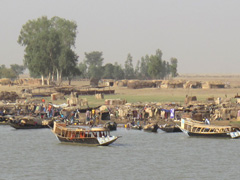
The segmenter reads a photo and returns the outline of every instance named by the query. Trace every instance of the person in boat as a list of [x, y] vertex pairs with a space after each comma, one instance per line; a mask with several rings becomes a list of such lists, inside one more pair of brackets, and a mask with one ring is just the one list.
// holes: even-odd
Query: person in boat
[[7, 115], [7, 112], [5, 108], [4, 107], [2, 115]]
[[52, 106], [49, 102], [48, 107], [48, 116], [49, 118], [52, 117]]
[[96, 110], [94, 109], [92, 109], [92, 117], [93, 125], [92, 123], [93, 127], [95, 125], [96, 117]]
[[134, 126], [135, 125], [135, 121], [133, 120], [132, 119], [131, 126]]
[[3, 117], [4, 114], [2, 109], [0, 109], [0, 115], [2, 115]]
[[137, 126], [140, 126], [140, 121], [138, 119], [137, 124]]
[[205, 119], [205, 124], [210, 125], [210, 121], [206, 118]]
[[73, 110], [70, 115], [71, 124], [73, 124], [74, 120], [74, 116], [75, 114]]

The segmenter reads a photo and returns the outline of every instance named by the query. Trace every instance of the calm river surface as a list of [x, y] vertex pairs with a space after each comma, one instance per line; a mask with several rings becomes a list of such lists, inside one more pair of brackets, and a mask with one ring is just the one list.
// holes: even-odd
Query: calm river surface
[[127, 179], [141, 179], [145, 180], [152, 179], [170, 180], [177, 179], [187, 179], [192, 180], [199, 179], [238, 179], [240, 174], [239, 164], [239, 159], [240, 139], [217, 139], [191, 138], [182, 133], [165, 133], [160, 130], [156, 133], [151, 133], [135, 130], [127, 130], [123, 128], [119, 128], [111, 134], [123, 136], [113, 144], [107, 147], [94, 147], [60, 144], [50, 129], [28, 130], [16, 130], [8, 126], [0, 126], [0, 180], [21, 179], [38, 180], [42, 179], [46, 180], [65, 179], [73, 180], [86, 179], [94, 179], [98, 180], [103, 179]]

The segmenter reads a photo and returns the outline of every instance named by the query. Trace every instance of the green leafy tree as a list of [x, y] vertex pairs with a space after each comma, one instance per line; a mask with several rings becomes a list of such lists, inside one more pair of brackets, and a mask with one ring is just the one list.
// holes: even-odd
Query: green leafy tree
[[60, 77], [64, 70], [64, 67], [73, 67], [63, 64], [69, 62], [69, 60], [63, 59], [67, 57], [67, 54], [74, 45], [76, 36], [76, 30], [77, 26], [74, 22], [63, 19], [58, 17], [54, 17], [50, 20], [44, 16], [35, 20], [30, 20], [24, 25], [23, 25], [18, 38], [18, 43], [23, 46], [25, 46], [24, 64], [29, 68], [30, 74], [38, 75], [44, 78], [44, 76], [48, 76], [48, 79], [56, 73], [58, 78]]
[[110, 63], [107, 64], [103, 67], [104, 71], [102, 78], [107, 79], [114, 79], [114, 65]]
[[0, 68], [0, 78], [3, 78], [3, 69], [7, 68], [6, 67], [5, 65], [1, 65]]
[[86, 66], [87, 64], [89, 78], [97, 78], [99, 79], [102, 75], [102, 66], [104, 58], [102, 58], [102, 52], [96, 51], [92, 51], [94, 52], [86, 53], [85, 54], [85, 60]]
[[166, 75], [168, 78], [171, 72], [171, 67], [169, 63], [170, 62], [167, 62], [166, 67]]
[[89, 66], [93, 65], [91, 66], [101, 67], [103, 63], [104, 58], [102, 58], [102, 52], [96, 51], [92, 51], [94, 52], [86, 53], [85, 51], [85, 60], [87, 65]]
[[25, 51], [24, 59], [24, 63], [28, 68], [30, 72], [31, 75], [32, 71], [34, 75], [40, 75], [43, 77], [42, 78], [48, 74], [48, 69], [50, 68], [49, 61], [50, 61], [47, 52], [46, 46], [48, 42], [49, 36], [49, 32], [50, 24], [47, 18], [43, 17], [36, 20], [30, 21], [27, 22], [22, 28], [17, 42], [23, 46], [26, 46]]
[[171, 64], [170, 67], [171, 75], [172, 77], [176, 77], [178, 75], [177, 71], [177, 67], [178, 61], [176, 58], [171, 58], [170, 60]]
[[23, 71], [27, 68], [25, 66], [16, 64], [12, 64], [11, 66], [10, 64], [10, 68], [14, 71], [17, 76], [18, 78], [20, 74], [23, 74]]
[[121, 65], [119, 65], [116, 61], [114, 65], [113, 77], [115, 80], [119, 80], [124, 79], [124, 76], [125, 78], [123, 67], [122, 69]]
[[17, 77], [17, 74], [10, 68], [6, 68], [6, 66], [5, 65], [1, 65], [0, 68], [0, 78], [8, 78], [13, 79]]
[[125, 78], [128, 79], [133, 79], [134, 77], [134, 70], [132, 60], [133, 62], [131, 54], [129, 53], [125, 62], [124, 67], [125, 67], [124, 70]]
[[[76, 65], [77, 67], [78, 57], [72, 49], [73, 48], [75, 47], [75, 42], [77, 30], [77, 26], [75, 22], [71, 21], [61, 18], [57, 17], [53, 17], [51, 20], [52, 25], [59, 35], [60, 43], [60, 54], [58, 58], [59, 63], [56, 63], [56, 67], [57, 79], [60, 83], [61, 81], [62, 75], [64, 72], [64, 76], [68, 78], [74, 74], [78, 75], [81, 73], [76, 69], [75, 68]], [[71, 71], [74, 67], [74, 73]], [[69, 75], [66, 74], [66, 72], [69, 72]]]
[[134, 72], [134, 76], [140, 78], [141, 78], [140, 67], [140, 62], [138, 59]]
[[147, 54], [144, 59], [144, 57], [141, 58], [140, 67], [140, 77], [143, 79], [149, 79], [148, 69], [149, 61], [149, 57]]
[[151, 78], [155, 79], [159, 79], [161, 76], [160, 71], [161, 73], [162, 66], [161, 68], [162, 64], [162, 60], [158, 57], [160, 56], [154, 55], [152, 55], [151, 54], [149, 63], [148, 68], [148, 73], [151, 77]]
[[[65, 56], [66, 57], [61, 57], [59, 62], [59, 66], [60, 66], [62, 71], [60, 75], [62, 74], [62, 75], [68, 79], [69, 83], [69, 85], [71, 84], [71, 80], [76, 76], [81, 75], [81, 71], [77, 67], [76, 65], [78, 60], [78, 57], [75, 53], [75, 52], [70, 49], [65, 49], [68, 51], [64, 53], [61, 54]], [[62, 79], [62, 77], [59, 78]], [[61, 82], [60, 80], [59, 82]]]
[[151, 55], [149, 59], [148, 66], [148, 74], [152, 77], [150, 78], [157, 79], [163, 79], [168, 76], [169, 72], [169, 63], [164, 60], [162, 60], [162, 54], [161, 50], [157, 49], [159, 50], [157, 50], [155, 55]]
[[80, 62], [78, 66], [79, 71], [81, 72], [80, 77], [81, 78], [87, 78], [88, 77], [87, 70], [87, 64], [84, 62]]

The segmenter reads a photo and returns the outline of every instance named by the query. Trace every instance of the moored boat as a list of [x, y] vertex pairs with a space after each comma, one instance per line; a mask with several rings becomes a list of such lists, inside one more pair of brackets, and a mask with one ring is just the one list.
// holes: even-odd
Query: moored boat
[[135, 126], [131, 126], [131, 129], [138, 130], [142, 130], [144, 128], [140, 125], [133, 125]]
[[197, 121], [193, 121], [190, 119], [181, 119], [181, 126], [178, 127], [186, 134], [190, 136], [210, 137], [231, 137], [229, 133], [236, 132], [237, 129], [232, 127], [233, 126], [223, 126], [211, 125], [195, 122]]
[[111, 136], [110, 134], [110, 130], [106, 128], [100, 127], [91, 128], [87, 129], [82, 127], [74, 127], [68, 126], [64, 123], [54, 122], [54, 125], [52, 131], [56, 136], [60, 142], [65, 143], [77, 144], [82, 145], [104, 146], [107, 146], [115, 141], [120, 137], [117, 136]]
[[143, 130], [147, 132], [157, 132], [158, 128], [159, 128], [158, 124], [154, 123], [150, 124], [148, 124], [143, 127]]
[[104, 127], [109, 129], [111, 131], [117, 130], [117, 123], [115, 122], [108, 122], [104, 124]]
[[31, 129], [48, 128], [53, 124], [53, 120], [52, 119], [50, 120], [46, 120], [36, 117], [29, 116], [25, 116], [23, 117], [17, 118], [9, 121], [9, 125], [14, 128], [17, 129]]
[[0, 115], [0, 125], [9, 125], [8, 121], [9, 123], [9, 119], [11, 116], [6, 115], [8, 116], [4, 116]]
[[180, 128], [176, 125], [170, 125], [167, 124], [159, 126], [159, 130], [160, 129], [165, 132], [182, 132]]

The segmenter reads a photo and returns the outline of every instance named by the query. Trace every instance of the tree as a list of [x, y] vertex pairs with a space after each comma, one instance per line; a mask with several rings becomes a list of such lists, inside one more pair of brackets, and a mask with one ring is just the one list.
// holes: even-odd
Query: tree
[[66, 76], [68, 80], [68, 85], [71, 85], [71, 80], [72, 82], [73, 77], [81, 75], [81, 71], [75, 66], [73, 67], [72, 67], [71, 71], [68, 72]]
[[162, 53], [159, 49], [156, 51], [156, 55], [151, 55], [149, 59], [148, 68], [148, 73], [151, 77], [151, 78], [155, 79], [159, 79], [162, 78], [162, 74], [161, 73], [163, 68], [162, 65]]
[[18, 78], [20, 74], [23, 74], [23, 71], [27, 68], [25, 66], [16, 64], [12, 64], [11, 66], [10, 64], [10, 68], [14, 71], [17, 76]]
[[96, 51], [92, 51], [94, 52], [86, 53], [85, 51], [85, 62], [87, 66], [88, 70], [89, 78], [97, 78], [99, 79], [102, 75], [102, 65], [104, 58], [102, 58], [102, 52]]
[[170, 67], [171, 69], [169, 62], [167, 62], [166, 67], [166, 74], [168, 78], [169, 76], [171, 71]]
[[114, 66], [113, 77], [115, 80], [119, 80], [124, 78], [125, 74], [124, 76], [124, 71], [121, 66], [120, 64], [119, 66], [117, 62], [115, 62]]
[[170, 61], [171, 62], [170, 69], [172, 77], [176, 77], [178, 75], [177, 71], [177, 67], [178, 61], [176, 58], [171, 58]]
[[103, 53], [98, 51], [92, 51], [94, 52], [86, 53], [85, 51], [85, 54], [86, 64], [89, 66], [93, 65], [91, 66], [101, 67], [103, 62], [104, 58], [102, 58]]
[[[77, 26], [75, 22], [63, 19], [64, 18], [54, 17], [51, 20], [53, 26], [56, 30], [59, 35], [61, 46], [60, 45], [61, 49], [60, 55], [58, 60], [59, 60], [58, 66], [56, 68], [57, 77], [57, 81], [59, 81], [61, 82], [62, 73], [65, 71], [70, 73], [70, 74], [66, 76], [72, 76], [74, 74], [78, 75], [80, 73], [77, 69], [73, 70], [76, 72], [72, 74], [71, 70], [73, 67], [74, 69], [77, 64], [78, 60], [78, 57], [75, 53], [71, 48], [75, 47], [75, 42], [77, 30]], [[64, 75], [65, 77], [66, 75], [66, 74]]]
[[5, 65], [1, 65], [0, 68], [0, 78], [8, 78], [12, 79], [17, 77], [17, 75], [12, 69], [8, 68], [7, 69]]
[[60, 83], [63, 75], [64, 78], [65, 77], [72, 76], [71, 72], [73, 68], [75, 68], [77, 64], [78, 60], [78, 57], [74, 51], [68, 48], [63, 50], [59, 58], [58, 67], [56, 68], [57, 72], [57, 78]]
[[149, 59], [148, 66], [148, 74], [152, 77], [150, 78], [159, 79], [164, 79], [167, 75], [167, 65], [168, 65], [166, 61], [162, 60], [162, 54], [161, 50], [157, 49], [159, 50], [157, 50], [155, 55], [151, 55]]
[[110, 63], [107, 64], [103, 67], [104, 71], [102, 78], [107, 79], [114, 79], [114, 65]]
[[36, 20], [30, 20], [24, 25], [23, 25], [18, 38], [18, 43], [23, 46], [25, 46], [24, 64], [29, 68], [30, 74], [38, 75], [44, 78], [44, 76], [48, 76], [48, 79], [56, 73], [58, 78], [61, 77], [65, 67], [73, 67], [71, 66], [66, 66], [63, 62], [67, 63], [70, 61], [65, 59], [67, 57], [66, 53], [68, 53], [75, 44], [76, 32], [77, 25], [73, 22], [58, 17], [54, 17], [50, 20], [45, 16], [41, 17]]
[[22, 28], [17, 42], [23, 46], [26, 46], [25, 51], [24, 59], [24, 63], [28, 68], [30, 72], [34, 72], [35, 75], [41, 75], [42, 77], [47, 74], [47, 68], [50, 66], [47, 66], [48, 58], [47, 60], [45, 49], [46, 43], [46, 39], [45, 34], [47, 34], [48, 36], [49, 23], [48, 19], [46, 17], [42, 17], [42, 19], [38, 18], [40, 19], [33, 21], [28, 21]]
[[83, 78], [87, 78], [88, 77], [87, 70], [87, 66], [85, 62], [80, 62], [78, 66], [79, 71], [81, 72], [80, 77]]
[[141, 58], [140, 67], [140, 74], [142, 79], [148, 79], [149, 78], [148, 69], [149, 61], [149, 57], [147, 54], [144, 59], [144, 57]]
[[130, 53], [129, 53], [125, 62], [125, 67], [124, 72], [126, 80], [127, 79], [133, 79], [134, 77], [134, 70], [132, 62], [132, 57]]
[[136, 77], [141, 78], [140, 75], [141, 77], [140, 70], [140, 61], [138, 60], [135, 68], [134, 75]]
[[[67, 52], [62, 53], [63, 56], [65, 56], [65, 57], [61, 57], [59, 62], [59, 66], [61, 70], [60, 76], [59, 79], [62, 79], [61, 75], [63, 75], [63, 77], [67, 77], [67, 78], [69, 81], [69, 86], [71, 83], [71, 81], [73, 77], [81, 74], [80, 70], [78, 69], [76, 65], [78, 60], [78, 56], [75, 53], [75, 52], [70, 49], [66, 49]], [[60, 80], [59, 82], [61, 82]]]

